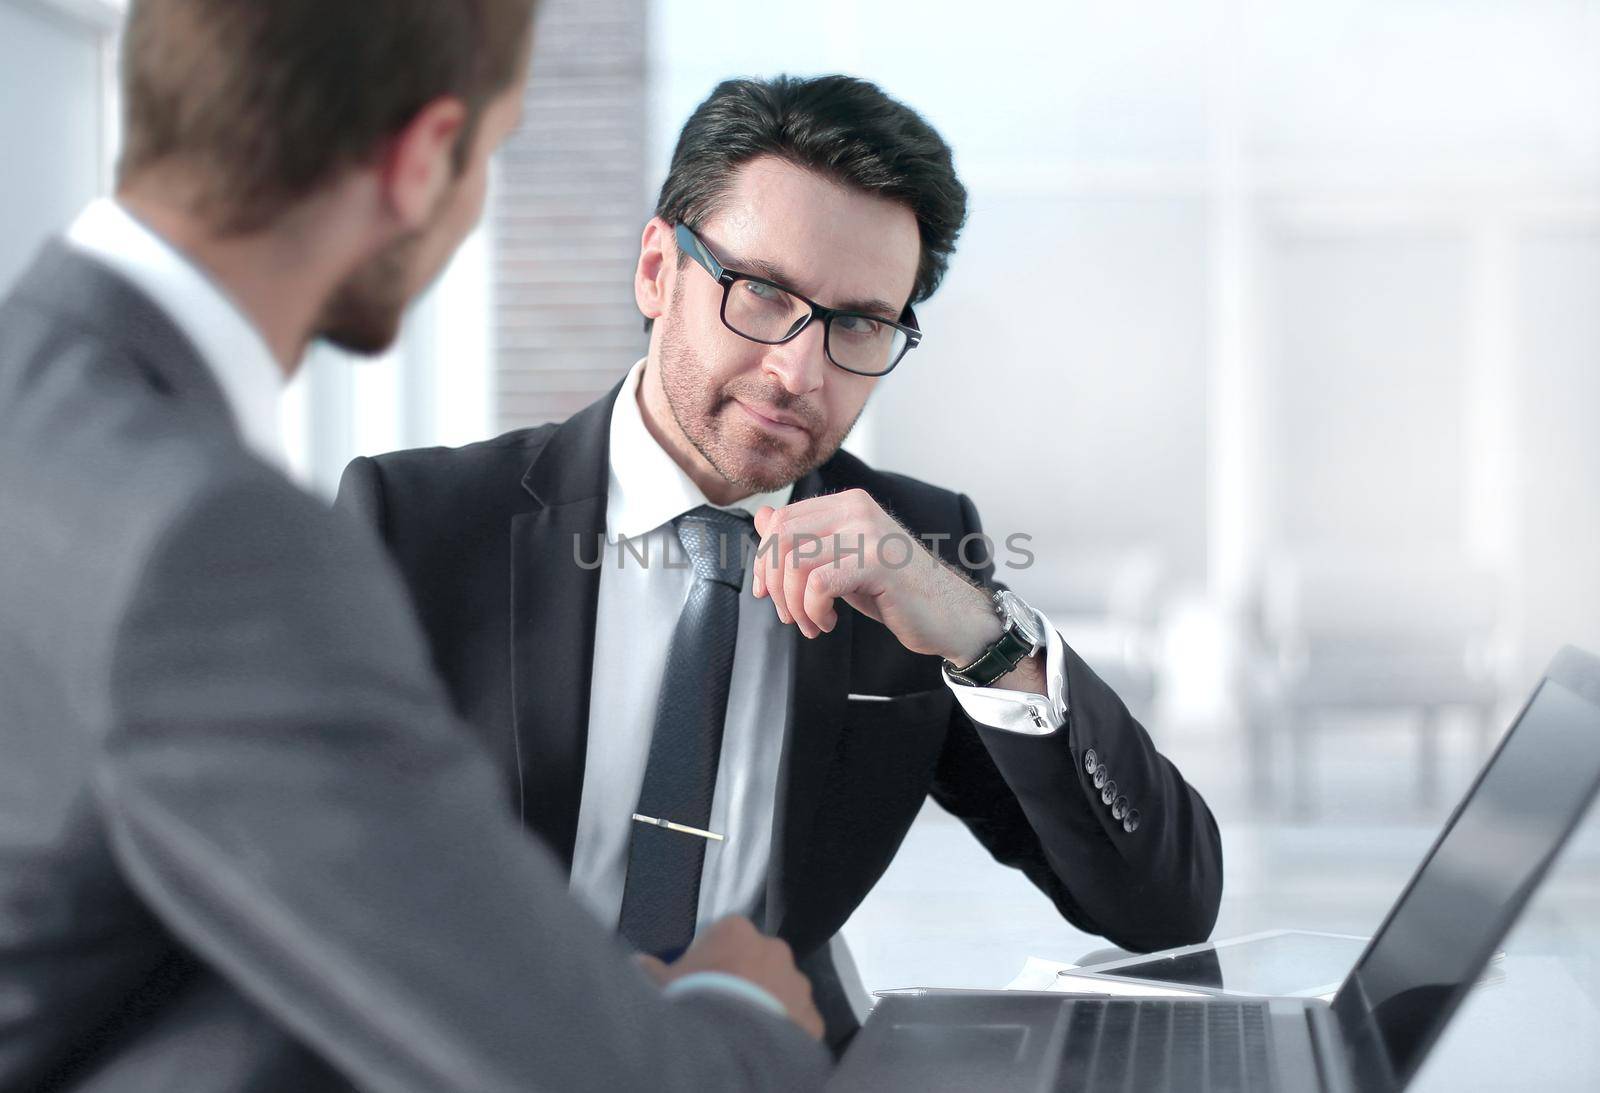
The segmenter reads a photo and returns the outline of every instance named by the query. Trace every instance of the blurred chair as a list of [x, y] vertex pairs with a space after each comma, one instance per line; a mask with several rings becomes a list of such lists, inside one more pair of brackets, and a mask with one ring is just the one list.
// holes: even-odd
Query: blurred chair
[[1264, 567], [1254, 595], [1241, 679], [1254, 787], [1258, 800], [1269, 804], [1274, 798], [1274, 757], [1282, 738], [1290, 744], [1292, 802], [1295, 813], [1308, 816], [1315, 806], [1311, 767], [1317, 735], [1343, 717], [1363, 713], [1409, 713], [1417, 731], [1416, 792], [1423, 805], [1435, 805], [1438, 794], [1438, 740], [1442, 710], [1465, 708], [1476, 721], [1480, 748], [1486, 752], [1495, 735], [1506, 660], [1504, 582], [1496, 572], [1455, 559], [1375, 557], [1305, 557], [1277, 559]]
[[1168, 573], [1162, 553], [1154, 547], [1135, 547], [1116, 554], [1085, 557], [1053, 565], [1048, 573], [1029, 571], [1026, 582], [1018, 581], [1018, 591], [1050, 619], [1066, 643], [1116, 692], [1136, 718], [1146, 724], [1158, 689], [1161, 641], [1159, 621]]

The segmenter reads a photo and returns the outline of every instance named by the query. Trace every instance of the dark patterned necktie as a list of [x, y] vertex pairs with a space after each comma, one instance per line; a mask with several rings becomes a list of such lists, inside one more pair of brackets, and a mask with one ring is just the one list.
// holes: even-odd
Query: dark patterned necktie
[[702, 505], [673, 521], [695, 576], [671, 641], [643, 783], [633, 823], [619, 929], [636, 950], [673, 960], [691, 942], [696, 923], [707, 836], [668, 828], [668, 823], [703, 831], [709, 826], [736, 642], [747, 542], [754, 531], [750, 516]]

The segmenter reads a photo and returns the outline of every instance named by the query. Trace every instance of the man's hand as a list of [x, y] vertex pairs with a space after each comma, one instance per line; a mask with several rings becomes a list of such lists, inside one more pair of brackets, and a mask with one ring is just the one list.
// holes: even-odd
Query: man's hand
[[821, 1040], [824, 1029], [823, 1021], [813, 1002], [810, 982], [796, 967], [791, 950], [786, 942], [762, 935], [747, 917], [732, 916], [717, 921], [700, 933], [685, 954], [670, 966], [647, 954], [638, 954], [635, 959], [657, 983], [663, 986], [675, 979], [696, 972], [715, 971], [737, 976], [765, 990], [782, 1004], [791, 1020], [814, 1039]]
[[761, 541], [751, 582], [755, 596], [769, 596], [782, 622], [796, 625], [808, 639], [831, 630], [837, 621], [836, 598], [886, 626], [907, 649], [915, 653], [939, 655], [959, 665], [968, 664], [1001, 635], [1001, 624], [986, 592], [939, 560], [862, 489], [799, 501], [777, 510], [764, 506], [754, 516]]

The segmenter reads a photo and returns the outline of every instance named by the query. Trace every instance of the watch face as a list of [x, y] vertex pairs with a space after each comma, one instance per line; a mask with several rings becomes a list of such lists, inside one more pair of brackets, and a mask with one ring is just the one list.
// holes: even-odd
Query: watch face
[[1043, 645], [1043, 635], [1040, 630], [1034, 612], [1015, 594], [1008, 590], [1000, 593], [1000, 605], [1008, 625], [1014, 625], [1018, 632], [1035, 646]]

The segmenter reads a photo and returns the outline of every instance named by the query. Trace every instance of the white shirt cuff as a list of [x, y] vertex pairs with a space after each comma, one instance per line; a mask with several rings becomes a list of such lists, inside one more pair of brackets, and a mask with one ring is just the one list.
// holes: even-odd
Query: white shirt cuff
[[702, 971], [688, 974], [671, 981], [662, 990], [663, 996], [670, 997], [699, 992], [719, 993], [735, 997], [769, 1011], [780, 1017], [787, 1017], [787, 1011], [781, 1002], [764, 989], [745, 979], [728, 973], [712, 971]]
[[945, 681], [970, 719], [984, 726], [1022, 734], [1040, 736], [1053, 734], [1066, 723], [1069, 707], [1062, 640], [1049, 620], [1035, 609], [1035, 617], [1046, 638], [1043, 650], [1045, 659], [1044, 668], [1048, 695], [995, 687], [978, 687], [962, 684], [952, 679], [946, 669], [941, 669]]

